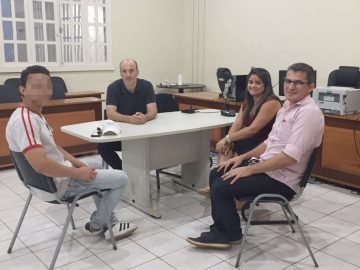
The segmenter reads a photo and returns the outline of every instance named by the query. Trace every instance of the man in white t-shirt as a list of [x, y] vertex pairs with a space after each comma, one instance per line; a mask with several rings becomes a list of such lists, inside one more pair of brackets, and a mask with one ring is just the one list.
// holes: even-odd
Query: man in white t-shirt
[[[42, 113], [43, 107], [52, 95], [52, 86], [49, 72], [45, 67], [39, 66], [30, 66], [21, 72], [21, 82], [19, 87], [19, 91], [22, 97], [22, 102], [19, 107], [13, 113], [10, 118], [6, 128], [6, 138], [8, 142], [10, 150], [16, 152], [22, 152], [26, 159], [36, 172], [48, 176], [53, 177], [58, 190], [56, 194], [59, 198], [65, 199], [86, 188], [91, 187], [108, 190], [103, 192], [101, 199], [94, 195], [94, 199], [97, 209], [91, 216], [90, 221], [85, 226], [85, 230], [93, 234], [105, 235], [106, 240], [110, 238], [109, 233], [106, 227], [107, 223], [107, 211], [111, 212], [111, 222], [115, 237], [120, 238], [128, 235], [135, 231], [137, 227], [129, 223], [120, 223], [113, 211], [118, 204], [124, 191], [128, 179], [126, 174], [120, 170], [102, 170], [100, 164], [87, 164], [77, 159], [56, 144], [53, 137], [51, 128], [46, 121]], [[46, 201], [50, 194], [32, 187], [31, 191], [34, 195]]]

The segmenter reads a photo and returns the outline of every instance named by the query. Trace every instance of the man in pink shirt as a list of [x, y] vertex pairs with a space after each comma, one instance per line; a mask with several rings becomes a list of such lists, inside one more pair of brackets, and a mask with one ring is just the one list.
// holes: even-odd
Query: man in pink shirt
[[[205, 248], [218, 248], [223, 249], [230, 248], [232, 244], [239, 242], [243, 236], [240, 225], [240, 219], [235, 206], [234, 197], [238, 199], [249, 196], [254, 196], [264, 193], [276, 193], [290, 199], [300, 190], [299, 183], [313, 149], [321, 144], [324, 125], [324, 118], [320, 109], [309, 95], [314, 88], [315, 73], [312, 67], [304, 63], [295, 63], [288, 68], [284, 84], [284, 89], [286, 100], [277, 114], [272, 130], [266, 140], [253, 150], [222, 163], [210, 173], [210, 179], [213, 225], [209, 226], [211, 231], [202, 233], [200, 237], [186, 239], [193, 245]], [[253, 157], [259, 159], [259, 163], [249, 166], [244, 165]]]

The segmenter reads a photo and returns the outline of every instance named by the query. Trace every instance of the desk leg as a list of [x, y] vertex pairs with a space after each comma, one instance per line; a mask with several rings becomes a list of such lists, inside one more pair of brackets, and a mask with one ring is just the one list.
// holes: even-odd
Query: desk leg
[[199, 148], [200, 153], [199, 154], [199, 160], [194, 162], [183, 164], [181, 169], [182, 171], [181, 176], [181, 180], [175, 180], [173, 181], [188, 188], [196, 191], [200, 188], [202, 188], [208, 185], [209, 174], [210, 168], [210, 143], [209, 145], [210, 139], [210, 130], [206, 130], [201, 132], [201, 138]]
[[150, 186], [149, 163], [149, 139], [140, 139], [138, 140], [122, 141], [122, 151], [123, 169], [128, 176], [129, 182], [123, 196], [123, 199], [132, 205], [136, 207], [142, 211], [154, 217], [159, 218], [161, 217], [160, 213], [152, 208], [151, 209], [150, 194]]

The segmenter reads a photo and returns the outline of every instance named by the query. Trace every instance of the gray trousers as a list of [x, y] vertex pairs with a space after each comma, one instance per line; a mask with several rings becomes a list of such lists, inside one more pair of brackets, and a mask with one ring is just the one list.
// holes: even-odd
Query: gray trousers
[[76, 179], [71, 179], [68, 187], [66, 191], [62, 197], [64, 199], [68, 197], [74, 196], [78, 192], [86, 188], [111, 189], [103, 192], [102, 199], [95, 195], [93, 197], [97, 210], [92, 213], [90, 221], [93, 228], [97, 228], [101, 229], [107, 226], [107, 210], [111, 215], [111, 224], [116, 224], [118, 220], [113, 211], [118, 204], [125, 189], [128, 179], [126, 173], [120, 170], [104, 170], [100, 163], [96, 163], [88, 162], [89, 167], [96, 169], [97, 174], [96, 178], [92, 181], [87, 182]]

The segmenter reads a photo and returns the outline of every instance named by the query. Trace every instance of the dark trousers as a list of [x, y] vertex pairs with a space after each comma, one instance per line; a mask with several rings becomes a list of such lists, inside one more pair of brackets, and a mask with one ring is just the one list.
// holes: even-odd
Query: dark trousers
[[122, 170], [122, 161], [116, 152], [117, 151], [121, 151], [121, 142], [118, 141], [116, 142], [102, 143], [97, 145], [98, 152], [101, 156], [104, 161], [114, 169]]
[[222, 180], [223, 171], [217, 172], [216, 168], [210, 172], [209, 178], [211, 191], [212, 217], [215, 223], [209, 227], [211, 230], [215, 230], [222, 233], [227, 238], [231, 240], [237, 239], [243, 234], [240, 225], [240, 218], [237, 211], [234, 198], [239, 199], [247, 197], [253, 197], [265, 193], [273, 193], [280, 194], [289, 199], [290, 199], [296, 194], [290, 187], [272, 178], [264, 173], [257, 174], [240, 179], [230, 186], [230, 180], [226, 181]]

